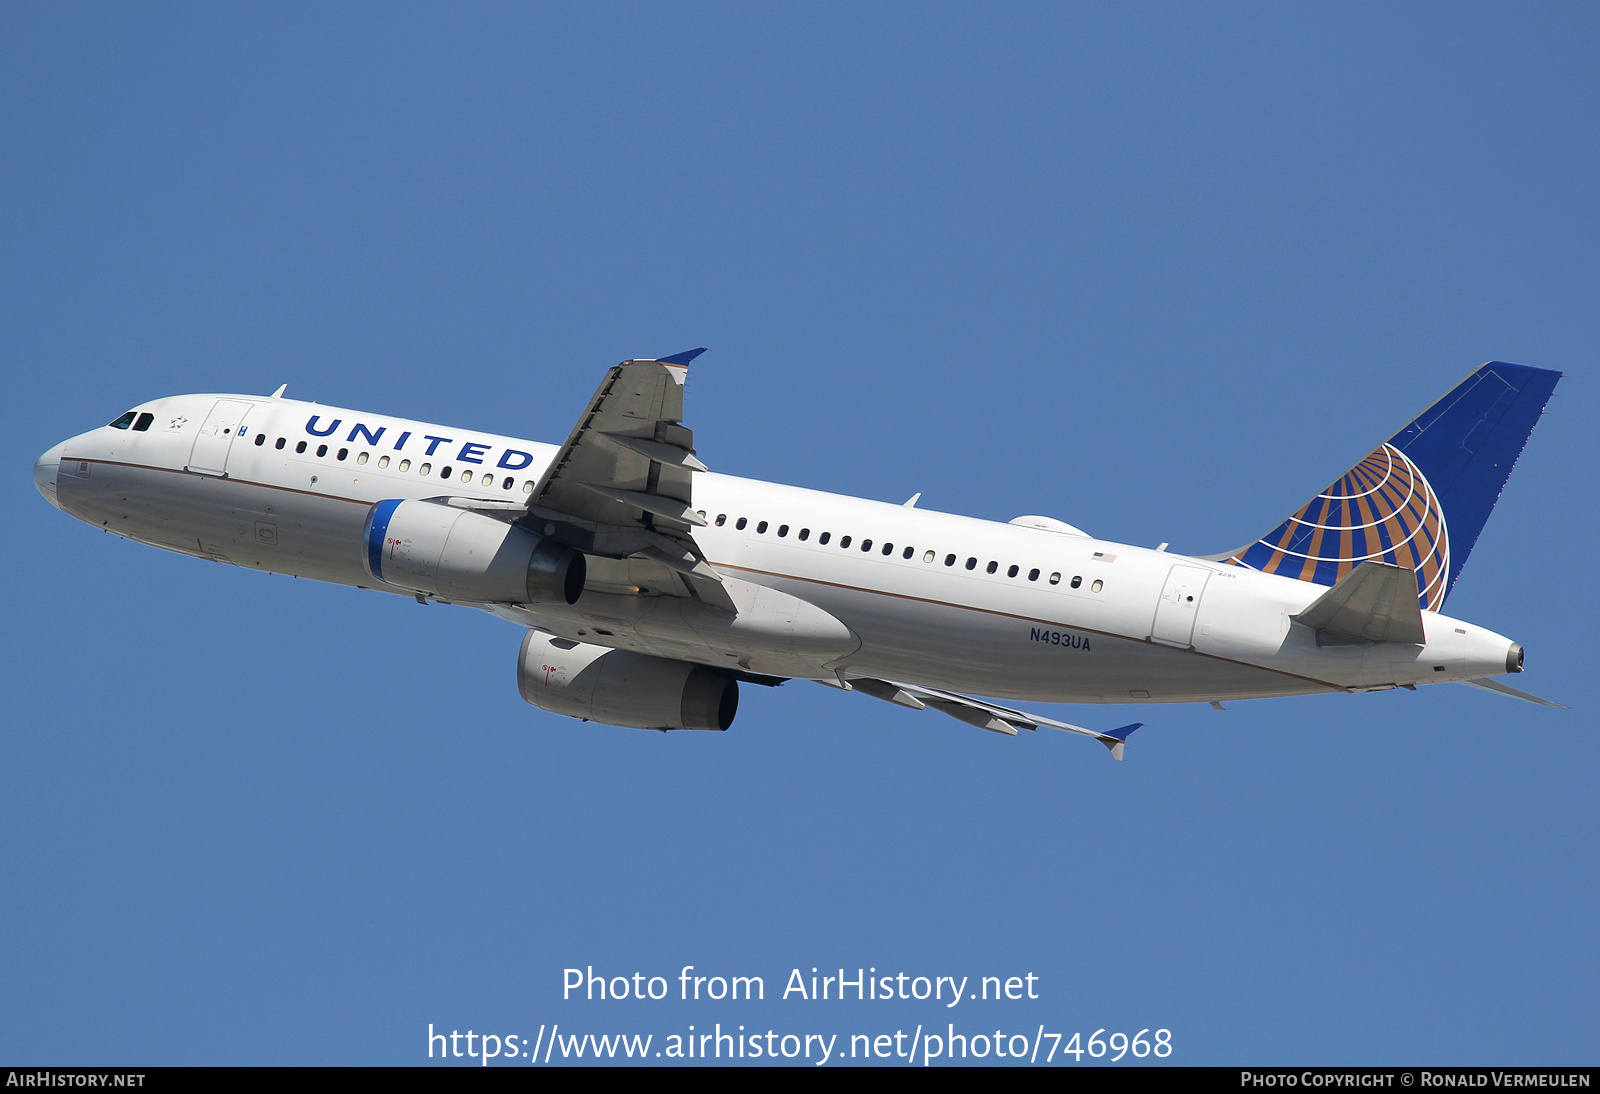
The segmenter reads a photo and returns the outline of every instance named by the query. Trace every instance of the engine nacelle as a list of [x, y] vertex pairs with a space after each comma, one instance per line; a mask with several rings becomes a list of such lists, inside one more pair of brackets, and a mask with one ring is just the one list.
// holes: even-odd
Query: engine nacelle
[[376, 503], [368, 513], [364, 534], [365, 566], [374, 579], [387, 584], [460, 601], [527, 603], [575, 603], [582, 592], [586, 576], [584, 555], [546, 540], [521, 527], [479, 513], [432, 502], [409, 500], [387, 500]]
[[554, 713], [630, 728], [726, 730], [733, 722], [738, 706], [738, 681], [728, 673], [702, 665], [557, 638], [530, 630], [522, 645], [518, 673], [519, 689], [526, 702]]

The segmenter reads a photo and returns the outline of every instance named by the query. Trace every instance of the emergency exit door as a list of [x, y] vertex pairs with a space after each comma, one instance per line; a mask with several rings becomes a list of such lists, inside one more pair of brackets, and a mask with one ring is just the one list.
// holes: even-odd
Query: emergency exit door
[[1203, 567], [1179, 564], [1173, 566], [1169, 572], [1153, 619], [1150, 637], [1153, 642], [1184, 648], [1190, 648], [1202, 594], [1211, 571]]

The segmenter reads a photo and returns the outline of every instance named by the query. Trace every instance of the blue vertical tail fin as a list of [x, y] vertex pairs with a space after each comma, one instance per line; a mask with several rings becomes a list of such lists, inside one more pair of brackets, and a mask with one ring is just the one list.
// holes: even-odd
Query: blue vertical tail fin
[[1258, 541], [1218, 560], [1329, 586], [1335, 584], [1362, 561], [1382, 561], [1416, 570], [1420, 606], [1438, 611], [1457, 578], [1562, 373], [1493, 361], [1477, 369], [1354, 467]]

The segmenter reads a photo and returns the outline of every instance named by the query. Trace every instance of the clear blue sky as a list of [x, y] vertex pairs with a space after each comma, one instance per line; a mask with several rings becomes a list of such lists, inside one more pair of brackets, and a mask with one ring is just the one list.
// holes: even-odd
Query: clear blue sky
[[[1597, 727], [1589, 574], [1595, 523], [1600, 20], [1593, 5], [94, 5], [9, 3], [0, 9], [0, 358], [7, 384], [0, 499], [8, 515], [0, 765], [0, 1061], [24, 1063], [419, 1062], [426, 1028], [675, 1032], [716, 1023], [849, 1035], [951, 1021], [1020, 1031], [1171, 1028], [1178, 1063], [1596, 1063]], [[515, 690], [516, 629], [477, 613], [203, 563], [96, 533], [46, 505], [29, 478], [39, 452], [148, 398], [189, 391], [269, 391], [555, 442], [611, 363], [704, 345], [687, 400], [701, 455], [714, 469], [993, 518], [1049, 513], [1115, 540], [1212, 553], [1260, 535], [1480, 362], [1498, 358], [1567, 372], [1447, 606], [1526, 645], [1525, 687], [1571, 705], [1548, 711], [1462, 688], [1189, 707], [1044, 709], [1095, 726], [1145, 720], [1119, 765], [1093, 742], [1042, 733], [1013, 740], [805, 683], [750, 690], [729, 734], [656, 734], [580, 724], [527, 707]], [[1041, 999], [977, 1009], [562, 1003], [561, 969], [590, 964], [608, 972], [760, 974], [773, 995], [794, 966], [933, 974], [1038, 974]]]

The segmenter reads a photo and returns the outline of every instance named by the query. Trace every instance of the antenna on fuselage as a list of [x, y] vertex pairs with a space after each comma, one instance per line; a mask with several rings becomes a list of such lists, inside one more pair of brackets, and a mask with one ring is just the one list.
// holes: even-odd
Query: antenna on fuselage
[[274, 391], [270, 397], [275, 399], [283, 397], [287, 384], [282, 384]]

